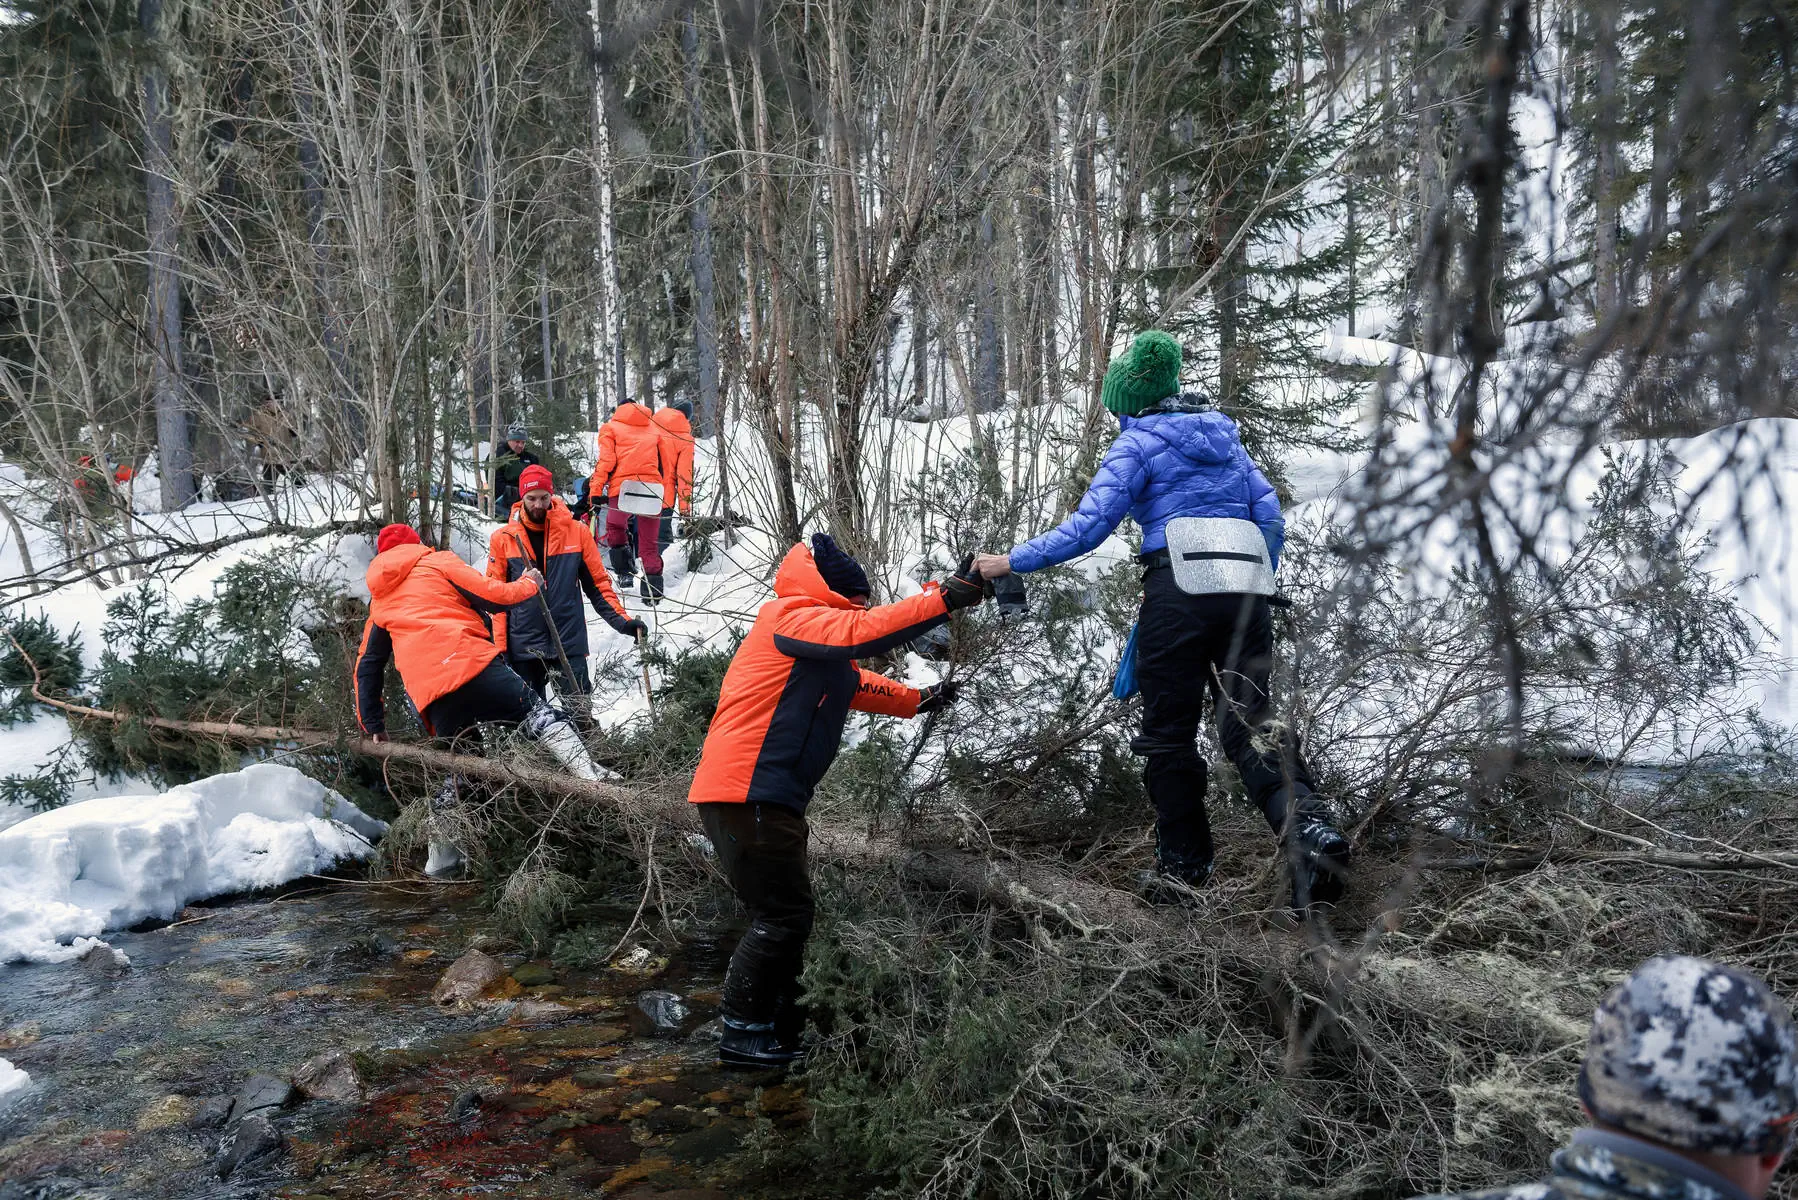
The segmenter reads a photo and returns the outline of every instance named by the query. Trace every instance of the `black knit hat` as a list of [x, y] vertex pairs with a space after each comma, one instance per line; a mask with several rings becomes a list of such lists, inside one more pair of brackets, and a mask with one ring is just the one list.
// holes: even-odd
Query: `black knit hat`
[[828, 533], [819, 532], [812, 535], [811, 546], [814, 562], [828, 587], [834, 592], [847, 598], [870, 596], [872, 590], [867, 574], [860, 564], [837, 545]]

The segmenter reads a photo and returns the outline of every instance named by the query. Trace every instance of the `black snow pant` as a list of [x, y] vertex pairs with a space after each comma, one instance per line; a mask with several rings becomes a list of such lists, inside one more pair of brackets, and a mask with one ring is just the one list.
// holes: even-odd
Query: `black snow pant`
[[796, 1005], [805, 944], [813, 925], [814, 901], [807, 863], [808, 824], [796, 809], [773, 803], [710, 803], [699, 804], [702, 822], [728, 881], [751, 917], [750, 928], [737, 945], [727, 970], [722, 999], [723, 1014], [738, 1021], [798, 1027], [802, 1022]]
[[437, 737], [452, 740], [467, 729], [484, 722], [520, 723], [542, 702], [526, 682], [500, 657], [496, 657], [482, 671], [467, 682], [428, 705], [422, 715], [428, 732]]
[[1195, 878], [1209, 871], [1214, 851], [1206, 803], [1209, 770], [1196, 745], [1207, 695], [1213, 700], [1222, 748], [1240, 774], [1248, 795], [1277, 835], [1284, 833], [1290, 812], [1305, 815], [1322, 808], [1311, 796], [1314, 784], [1295, 733], [1273, 722], [1269, 689], [1273, 653], [1271, 616], [1267, 597], [1248, 594], [1188, 595], [1177, 588], [1169, 567], [1146, 569], [1137, 637], [1136, 672], [1143, 699], [1142, 732], [1131, 744], [1134, 752], [1145, 757], [1144, 783], [1156, 811], [1158, 856], [1164, 871]]
[[591, 724], [591, 686], [587, 656], [569, 658], [572, 677], [563, 671], [560, 659], [522, 658], [511, 660], [511, 666], [538, 697], [547, 700], [547, 686], [554, 681], [559, 705], [583, 729]]

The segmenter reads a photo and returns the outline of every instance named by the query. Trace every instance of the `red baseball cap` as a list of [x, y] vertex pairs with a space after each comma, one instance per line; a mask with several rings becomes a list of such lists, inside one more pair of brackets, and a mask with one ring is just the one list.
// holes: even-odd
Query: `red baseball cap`
[[549, 469], [541, 465], [534, 464], [525, 468], [520, 476], [519, 492], [521, 496], [537, 490], [554, 492], [553, 477]]

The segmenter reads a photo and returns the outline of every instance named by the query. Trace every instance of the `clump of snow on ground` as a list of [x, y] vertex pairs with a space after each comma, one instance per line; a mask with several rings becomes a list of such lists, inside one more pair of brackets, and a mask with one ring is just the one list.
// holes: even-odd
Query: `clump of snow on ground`
[[63, 961], [78, 957], [96, 944], [100, 934], [151, 919], [169, 919], [193, 901], [238, 891], [268, 887], [323, 869], [342, 859], [366, 857], [386, 826], [318, 782], [287, 766], [261, 764], [152, 795], [92, 799], [33, 817], [0, 832], [0, 961]]
[[0, 1057], [0, 1106], [4, 1106], [12, 1096], [26, 1089], [31, 1083], [29, 1074], [13, 1065], [10, 1061]]

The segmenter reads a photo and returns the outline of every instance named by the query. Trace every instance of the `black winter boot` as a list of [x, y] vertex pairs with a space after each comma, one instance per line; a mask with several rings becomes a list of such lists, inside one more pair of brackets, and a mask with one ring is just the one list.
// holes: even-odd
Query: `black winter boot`
[[659, 574], [651, 574], [646, 572], [643, 576], [640, 595], [643, 600], [651, 605], [658, 604], [665, 594], [663, 587], [663, 576]]
[[635, 572], [634, 558], [628, 546], [610, 547], [608, 552], [612, 573], [619, 588], [627, 588], [631, 586]]
[[1345, 837], [1323, 817], [1314, 814], [1296, 813], [1287, 840], [1287, 847], [1292, 874], [1293, 907], [1302, 913], [1317, 905], [1335, 905], [1344, 895], [1352, 850]]
[[1208, 876], [1215, 855], [1205, 799], [1208, 788], [1208, 765], [1194, 747], [1158, 752], [1147, 755], [1143, 772], [1144, 787], [1156, 811], [1156, 837], [1157, 859], [1164, 871]]
[[720, 1063], [726, 1067], [760, 1069], [785, 1068], [803, 1059], [803, 1050], [797, 1040], [784, 1038], [774, 1022], [753, 1022], [723, 1014], [721, 1021], [723, 1032], [719, 1047]]
[[1177, 906], [1197, 903], [1212, 874], [1213, 864], [1208, 861], [1202, 863], [1159, 858], [1154, 869], [1140, 872], [1137, 878], [1138, 890], [1148, 903], [1160, 906]]

